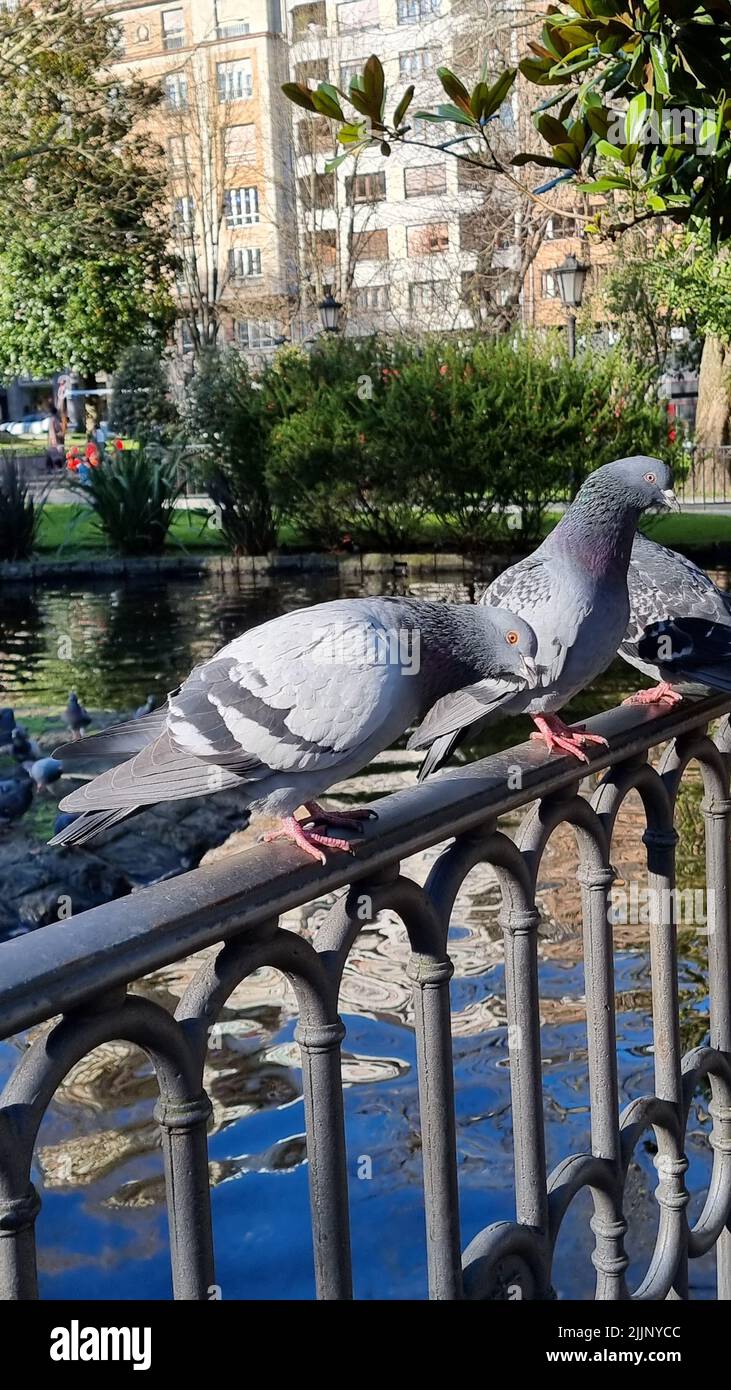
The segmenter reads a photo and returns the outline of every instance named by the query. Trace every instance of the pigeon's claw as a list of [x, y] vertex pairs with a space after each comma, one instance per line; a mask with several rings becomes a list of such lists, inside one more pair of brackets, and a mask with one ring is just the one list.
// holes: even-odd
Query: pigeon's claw
[[318, 833], [306, 827], [293, 816], [282, 819], [280, 830], [265, 833], [262, 838], [263, 842], [267, 843], [280, 839], [290, 840], [312, 858], [324, 865], [327, 861], [326, 856], [318, 846], [333, 850], [341, 850], [353, 854], [353, 845], [346, 840]]
[[660, 705], [667, 705], [671, 707], [682, 701], [682, 695], [673, 689], [669, 682], [664, 681], [653, 688], [639, 691], [625, 699], [622, 704], [627, 706]]
[[589, 760], [583, 749], [584, 744], [596, 744], [607, 746], [607, 740], [602, 736], [584, 733], [581, 728], [573, 729], [555, 715], [533, 716], [539, 732], [530, 735], [532, 739], [541, 739], [545, 744], [549, 752], [556, 751], [569, 753], [587, 764]]

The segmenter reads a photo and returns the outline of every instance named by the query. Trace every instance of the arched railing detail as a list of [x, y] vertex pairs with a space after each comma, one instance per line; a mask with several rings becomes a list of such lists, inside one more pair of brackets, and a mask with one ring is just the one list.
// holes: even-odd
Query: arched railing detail
[[[262, 965], [278, 970], [291, 982], [297, 1005], [317, 1296], [328, 1300], [352, 1297], [347, 1141], [341, 1071], [341, 1045], [346, 1033], [338, 1002], [344, 968], [360, 932], [386, 911], [401, 921], [411, 949], [407, 968], [413, 991], [424, 1186], [425, 1237], [430, 1297], [438, 1299], [553, 1298], [553, 1256], [564, 1219], [578, 1194], [589, 1189], [598, 1300], [687, 1298], [689, 1262], [716, 1248], [719, 1298], [731, 1298], [731, 726], [727, 717], [713, 736], [708, 723], [727, 714], [728, 698], [711, 696], [665, 711], [618, 709], [590, 723], [610, 741], [594, 758], [602, 778], [590, 796], [574, 761], [524, 745], [386, 798], [355, 857], [335, 855], [322, 870], [305, 865], [295, 849], [254, 850], [0, 947], [0, 1035], [5, 1037], [45, 1020], [50, 1024], [27, 1048], [0, 1098], [0, 1294], [9, 1299], [37, 1298], [36, 1223], [41, 1197], [30, 1180], [33, 1155], [42, 1118], [71, 1067], [102, 1043], [121, 1039], [144, 1049], [154, 1066], [159, 1094], [155, 1112], [163, 1149], [175, 1298], [203, 1300], [215, 1289], [206, 1132], [211, 1107], [203, 1085], [210, 1034], [234, 989]], [[513, 1125], [516, 1219], [485, 1225], [462, 1251], [449, 994], [451, 972], [448, 933], [458, 893], [476, 865], [491, 865], [500, 891]], [[545, 847], [560, 825], [570, 825], [576, 839], [582, 906], [592, 1152], [569, 1155], [546, 1172], [536, 889]], [[655, 1093], [635, 1099], [619, 1114], [614, 991], [614, 941], [609, 895], [616, 876], [611, 850], [617, 816], [632, 791], [641, 797], [649, 890]], [[703, 777], [710, 1014], [709, 1044], [682, 1057], [679, 1021], [675, 894], [675, 799], [690, 762], [697, 763]], [[627, 1284], [625, 1184], [635, 1150], [649, 1130], [656, 1143], [658, 1227], [653, 1253], [634, 1293]], [[712, 1170], [700, 1218], [689, 1228], [685, 1133], [693, 1095], [710, 1086]], [[188, 987], [174, 1015], [127, 989], [136, 979], [207, 945], [216, 947]], [[340, 894], [310, 940], [280, 924], [284, 913], [330, 890]], [[447, 841], [422, 888], [399, 868], [409, 854]], [[500, 826], [500, 815], [529, 807], [514, 839]], [[665, 753], [650, 761], [651, 750], [665, 743]]]

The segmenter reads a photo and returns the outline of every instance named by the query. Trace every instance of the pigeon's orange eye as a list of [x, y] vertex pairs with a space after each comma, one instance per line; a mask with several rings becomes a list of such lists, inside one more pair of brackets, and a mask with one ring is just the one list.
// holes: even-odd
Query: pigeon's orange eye
[[506, 640], [509, 645], [516, 645], [519, 641], [519, 634], [514, 630], [509, 630], [506, 635]]
[[652, 484], [656, 483], [657, 479], [656, 474], [652, 472], [649, 472], [644, 475], [644, 480]]

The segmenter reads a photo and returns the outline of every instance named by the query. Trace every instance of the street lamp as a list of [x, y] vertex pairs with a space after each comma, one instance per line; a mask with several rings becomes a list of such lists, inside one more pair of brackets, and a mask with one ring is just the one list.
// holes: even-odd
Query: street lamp
[[563, 264], [552, 272], [557, 282], [562, 305], [568, 310], [567, 324], [569, 356], [573, 359], [576, 354], [576, 316], [573, 311], [581, 306], [585, 281], [589, 270], [588, 266], [582, 264], [572, 255], [568, 255]]
[[331, 285], [323, 286], [324, 294], [323, 300], [317, 305], [324, 331], [330, 333], [338, 333], [338, 319], [342, 304], [333, 297]]

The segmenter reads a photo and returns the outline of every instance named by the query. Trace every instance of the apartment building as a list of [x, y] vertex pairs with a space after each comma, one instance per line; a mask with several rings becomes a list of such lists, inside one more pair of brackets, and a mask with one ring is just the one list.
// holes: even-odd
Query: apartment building
[[[294, 114], [295, 175], [301, 264], [314, 301], [322, 284], [330, 283], [344, 306], [348, 332], [466, 328], [471, 322], [462, 291], [464, 277], [474, 271], [476, 254], [464, 237], [465, 219], [478, 210], [483, 196], [454, 158], [434, 148], [445, 138], [444, 129], [412, 116], [409, 146], [396, 145], [387, 158], [375, 144], [331, 173], [324, 168], [334, 152], [328, 123], [296, 107]], [[445, 99], [434, 70], [441, 65], [451, 66], [464, 22], [452, 9], [451, 0], [313, 0], [301, 4], [288, 2], [287, 17], [291, 77], [300, 82], [328, 81], [345, 91], [372, 51], [383, 61], [391, 108], [411, 81], [417, 86], [416, 110]]]
[[279, 0], [136, 0], [109, 7], [120, 29], [119, 71], [163, 83], [164, 101], [155, 116], [154, 136], [164, 145], [171, 175], [171, 233], [182, 264], [176, 291], [187, 313], [178, 325], [178, 346], [183, 355], [192, 350], [192, 331], [203, 341], [235, 341], [252, 354], [272, 346], [288, 319], [295, 280], [293, 178], [289, 111], [280, 90], [288, 72], [288, 58]]

